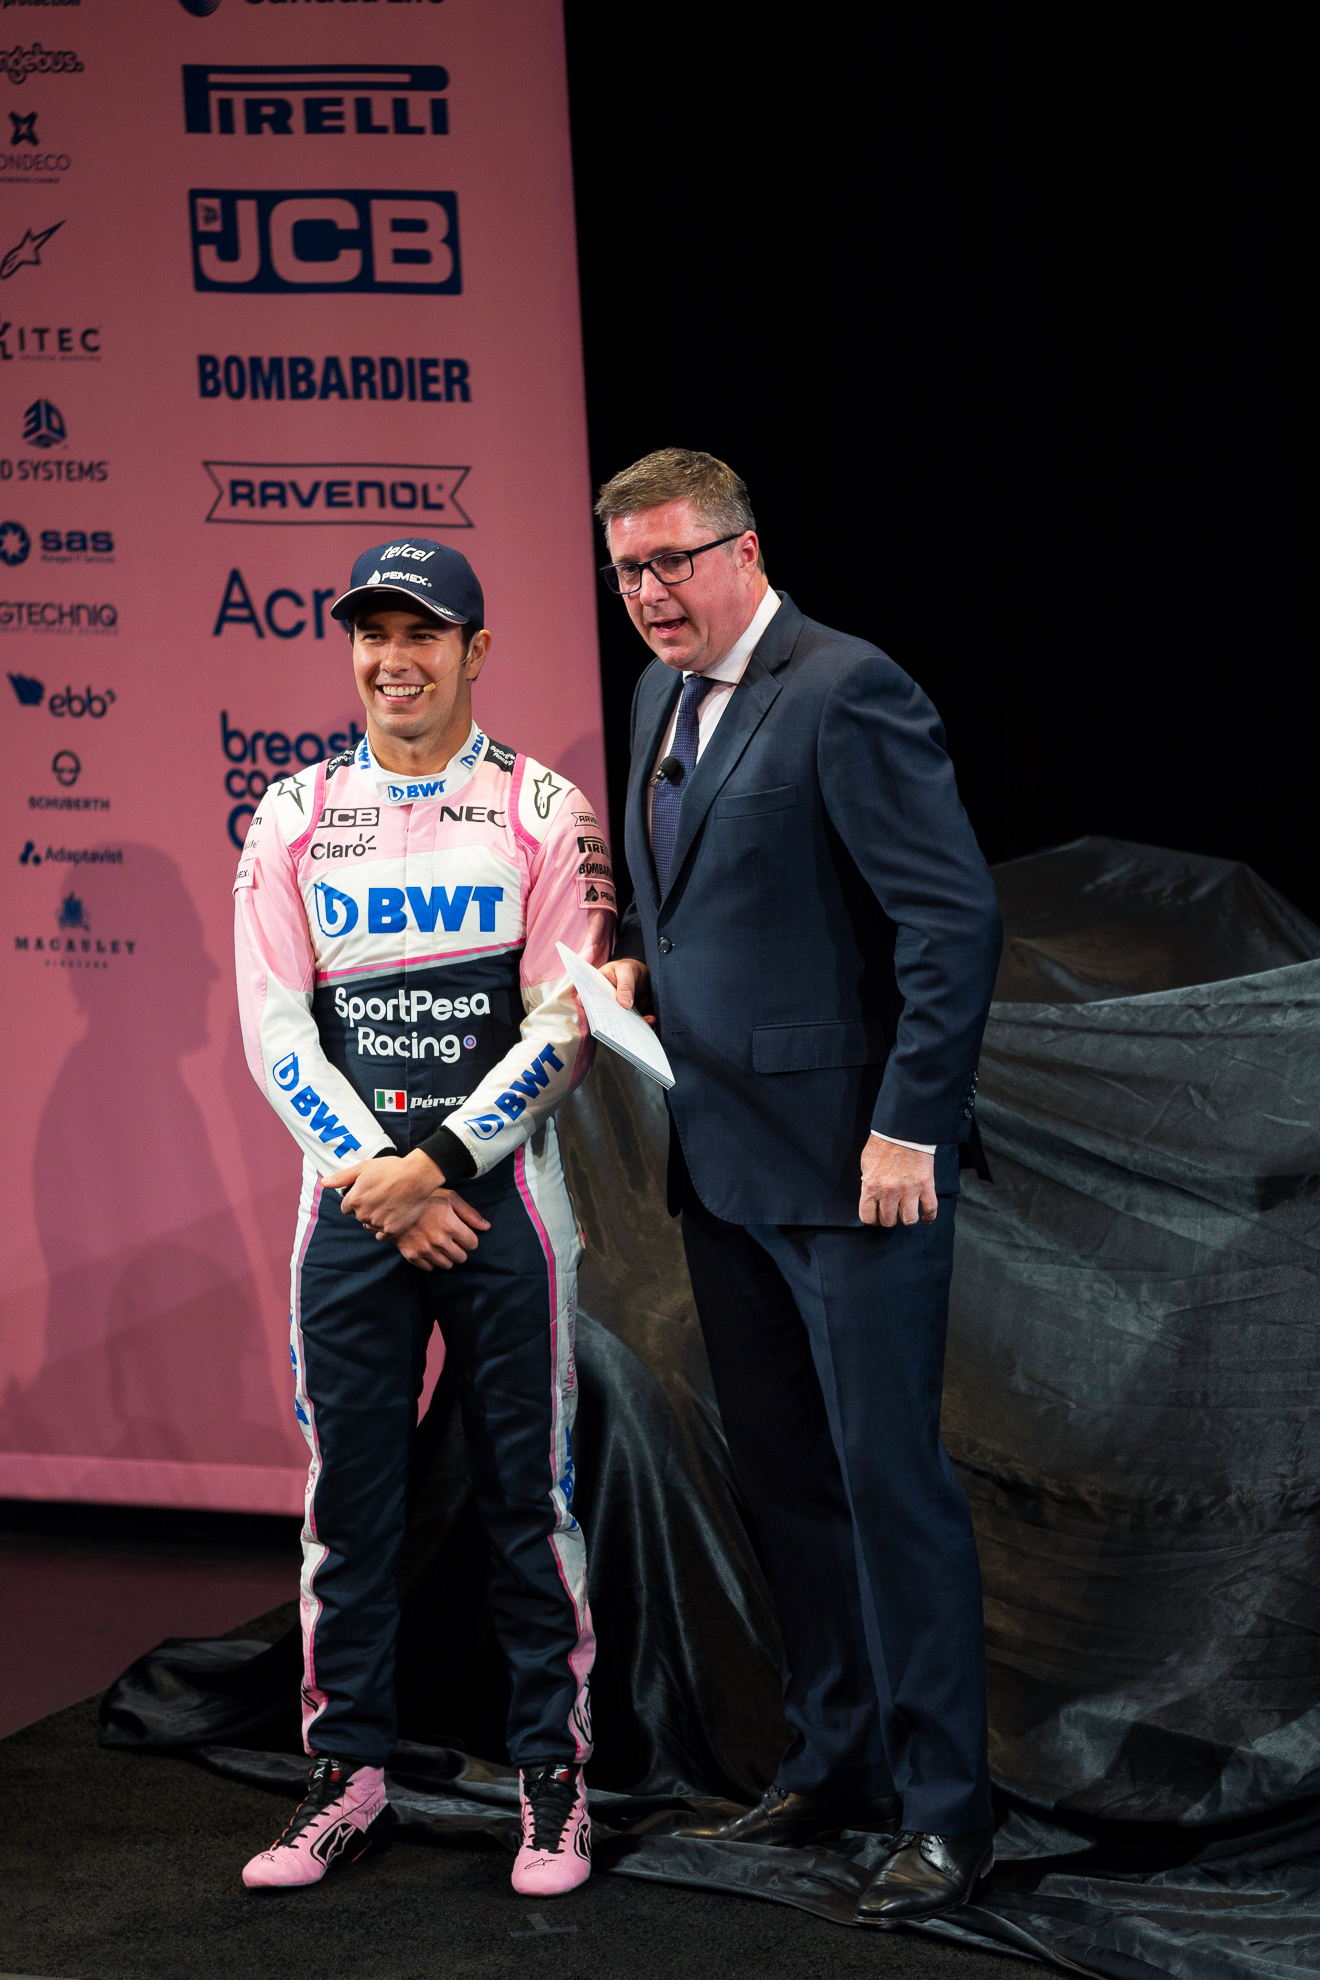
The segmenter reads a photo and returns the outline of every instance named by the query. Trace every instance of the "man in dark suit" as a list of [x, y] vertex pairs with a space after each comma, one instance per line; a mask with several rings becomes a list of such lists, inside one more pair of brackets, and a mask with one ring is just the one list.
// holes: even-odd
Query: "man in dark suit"
[[938, 716], [923, 692], [878, 648], [811, 622], [768, 583], [744, 483], [710, 455], [666, 448], [608, 481], [597, 504], [612, 560], [603, 573], [655, 656], [634, 697], [625, 851], [636, 894], [608, 972], [623, 1003], [654, 1011], [673, 1070], [669, 1180], [734, 1466], [758, 1533], [783, 1636], [789, 1747], [762, 1802], [736, 1822], [687, 1832], [794, 1845], [849, 1827], [896, 1832], [859, 1915], [885, 1925], [961, 1903], [993, 1863], [979, 1573], [968, 1505], [937, 1433], [960, 1153], [972, 1129], [976, 1064], [1002, 940], [994, 887], [959, 799]]

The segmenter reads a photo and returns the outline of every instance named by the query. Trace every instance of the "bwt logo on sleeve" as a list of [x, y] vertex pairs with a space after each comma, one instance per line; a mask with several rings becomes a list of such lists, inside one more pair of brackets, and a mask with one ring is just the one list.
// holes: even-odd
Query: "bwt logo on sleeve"
[[459, 294], [462, 290], [456, 195], [452, 192], [356, 190], [300, 191], [193, 190], [189, 196], [195, 290], [207, 292], [256, 293], [354, 293]]
[[185, 129], [190, 134], [244, 135], [249, 137], [307, 135], [446, 135], [448, 72], [438, 65], [329, 64], [277, 66], [183, 66]]

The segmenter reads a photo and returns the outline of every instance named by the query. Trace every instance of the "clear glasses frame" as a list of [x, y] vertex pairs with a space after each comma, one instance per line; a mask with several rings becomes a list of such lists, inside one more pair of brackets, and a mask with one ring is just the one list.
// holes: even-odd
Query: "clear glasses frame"
[[739, 530], [723, 538], [686, 550], [665, 552], [651, 559], [639, 562], [610, 563], [600, 568], [600, 574], [608, 590], [623, 597], [634, 595], [640, 590], [645, 572], [651, 570], [658, 582], [667, 588], [686, 581], [693, 576], [693, 559], [708, 550], [736, 540], [747, 531]]

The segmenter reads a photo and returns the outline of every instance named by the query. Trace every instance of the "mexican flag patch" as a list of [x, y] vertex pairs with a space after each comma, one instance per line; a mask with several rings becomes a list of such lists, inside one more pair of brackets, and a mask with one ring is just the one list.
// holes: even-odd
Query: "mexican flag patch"
[[400, 1090], [375, 1089], [375, 1111], [386, 1112], [406, 1112], [408, 1108], [407, 1094]]

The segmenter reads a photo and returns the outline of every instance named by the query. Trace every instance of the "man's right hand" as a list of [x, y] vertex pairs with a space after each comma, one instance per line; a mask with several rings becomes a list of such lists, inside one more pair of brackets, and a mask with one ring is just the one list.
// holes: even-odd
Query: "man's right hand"
[[629, 958], [620, 958], [604, 966], [600, 973], [615, 988], [617, 1000], [621, 1007], [627, 1009], [635, 1007], [648, 1025], [655, 1026], [655, 1017], [649, 1014], [651, 1002], [649, 972], [645, 963]]
[[489, 1222], [452, 1190], [439, 1190], [427, 1200], [419, 1216], [395, 1242], [402, 1257], [428, 1273], [436, 1267], [447, 1270], [463, 1262], [478, 1243], [477, 1232], [491, 1229]]

